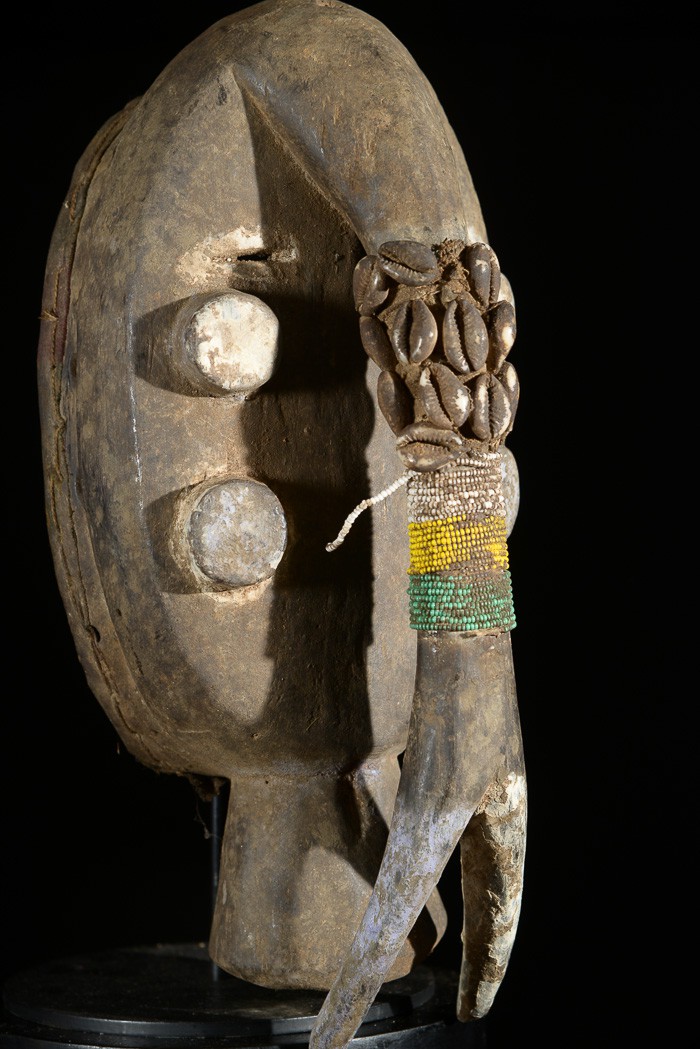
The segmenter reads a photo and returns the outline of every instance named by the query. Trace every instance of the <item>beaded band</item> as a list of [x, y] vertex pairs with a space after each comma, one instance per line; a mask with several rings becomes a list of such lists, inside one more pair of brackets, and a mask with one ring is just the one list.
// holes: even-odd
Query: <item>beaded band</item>
[[408, 483], [409, 546], [410, 550], [409, 587], [410, 624], [413, 629], [463, 631], [493, 630], [506, 631], [514, 628], [515, 622], [507, 549], [505, 505], [502, 490], [500, 454], [492, 452], [472, 451], [467, 456], [437, 471], [411, 474]]
[[471, 561], [471, 571], [480, 570], [491, 571], [496, 568], [508, 569], [508, 556], [505, 518], [493, 516], [476, 521], [463, 515], [441, 519], [409, 524], [410, 572], [418, 574], [446, 570], [455, 571]]

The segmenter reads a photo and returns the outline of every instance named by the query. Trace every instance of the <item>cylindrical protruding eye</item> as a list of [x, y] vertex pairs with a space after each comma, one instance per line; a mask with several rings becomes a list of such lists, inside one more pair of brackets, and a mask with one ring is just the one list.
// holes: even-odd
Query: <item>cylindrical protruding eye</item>
[[215, 589], [225, 590], [249, 586], [269, 578], [277, 567], [285, 551], [287, 540], [287, 527], [284, 511], [277, 497], [265, 484], [248, 479], [229, 479], [218, 483], [204, 482], [186, 495], [177, 527], [181, 534], [175, 540], [183, 541], [196, 568], [213, 583]]
[[204, 393], [248, 396], [269, 380], [273, 373], [278, 352], [279, 324], [274, 312], [256, 296], [234, 290], [210, 297], [197, 297], [188, 301], [178, 319], [176, 343], [173, 347], [174, 362], [188, 380]]

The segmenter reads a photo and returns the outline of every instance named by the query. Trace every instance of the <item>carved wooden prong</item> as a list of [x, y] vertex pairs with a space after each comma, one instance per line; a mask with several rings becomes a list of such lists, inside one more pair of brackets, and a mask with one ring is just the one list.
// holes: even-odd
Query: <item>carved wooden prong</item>
[[463, 902], [463, 951], [457, 1007], [458, 1018], [463, 1021], [482, 1018], [488, 1013], [504, 976], [515, 938], [521, 906], [526, 841], [527, 793], [524, 774], [511, 771], [508, 776], [492, 785], [468, 825], [460, 841]]
[[[345, 1049], [382, 984], [396, 954], [474, 814], [490, 808], [490, 784], [513, 784], [512, 798], [521, 797], [524, 791], [520, 732], [517, 720], [509, 635], [466, 637], [459, 633], [418, 633], [418, 656], [415, 697], [400, 784], [382, 864], [365, 916], [315, 1023], [309, 1043], [310, 1049]], [[463, 984], [464, 1006], [470, 1001], [469, 993], [490, 971], [465, 973]], [[503, 850], [494, 854], [492, 872], [497, 880], [504, 865], [512, 866], [512, 857]], [[491, 939], [486, 932], [486, 942], [496, 944], [502, 926], [495, 920]], [[511, 899], [517, 888], [513, 881], [506, 896]], [[482, 912], [483, 900], [479, 898], [477, 914]], [[491, 896], [490, 886], [484, 887], [487, 897]], [[504, 954], [502, 969], [509, 958]]]

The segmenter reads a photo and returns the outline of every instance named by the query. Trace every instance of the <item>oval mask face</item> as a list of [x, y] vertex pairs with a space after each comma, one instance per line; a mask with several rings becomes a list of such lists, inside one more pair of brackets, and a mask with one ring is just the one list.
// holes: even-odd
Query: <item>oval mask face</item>
[[[96, 167], [76, 238], [61, 396], [71, 412], [65, 453], [79, 493], [77, 511], [84, 526], [80, 556], [91, 563], [96, 594], [88, 594], [90, 623], [100, 634], [102, 654], [93, 653], [94, 630], [81, 646], [87, 663], [103, 662], [110, 640], [127, 672], [119, 686], [118, 715], [112, 690], [102, 697], [119, 728], [157, 766], [226, 778], [238, 768], [346, 765], [403, 745], [410, 701], [412, 639], [403, 622], [400, 552], [392, 540], [405, 527], [400, 499], [385, 507], [383, 536], [372, 536], [368, 521], [358, 527], [352, 547], [331, 561], [324, 549], [350, 507], [384, 484], [392, 464], [391, 435], [375, 417], [366, 365], [356, 334], [351, 293], [353, 269], [362, 250], [354, 231], [305, 178], [262, 122], [249, 120], [234, 81], [226, 86], [227, 105], [217, 102], [223, 71], [213, 79], [184, 62], [132, 113]], [[198, 99], [195, 121], [179, 108], [177, 125], [162, 131], [171, 80], [180, 95]], [[392, 654], [376, 659], [373, 632], [381, 621], [395, 639]], [[386, 708], [390, 683], [396, 696]]]

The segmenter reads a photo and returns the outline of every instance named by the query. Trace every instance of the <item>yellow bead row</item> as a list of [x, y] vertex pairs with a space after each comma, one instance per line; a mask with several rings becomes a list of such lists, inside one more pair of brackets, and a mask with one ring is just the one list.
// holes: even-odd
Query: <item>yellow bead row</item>
[[421, 574], [449, 569], [473, 561], [479, 562], [481, 568], [506, 570], [509, 566], [505, 518], [500, 516], [486, 517], [479, 521], [471, 520], [465, 516], [455, 516], [437, 520], [409, 523], [410, 574]]

